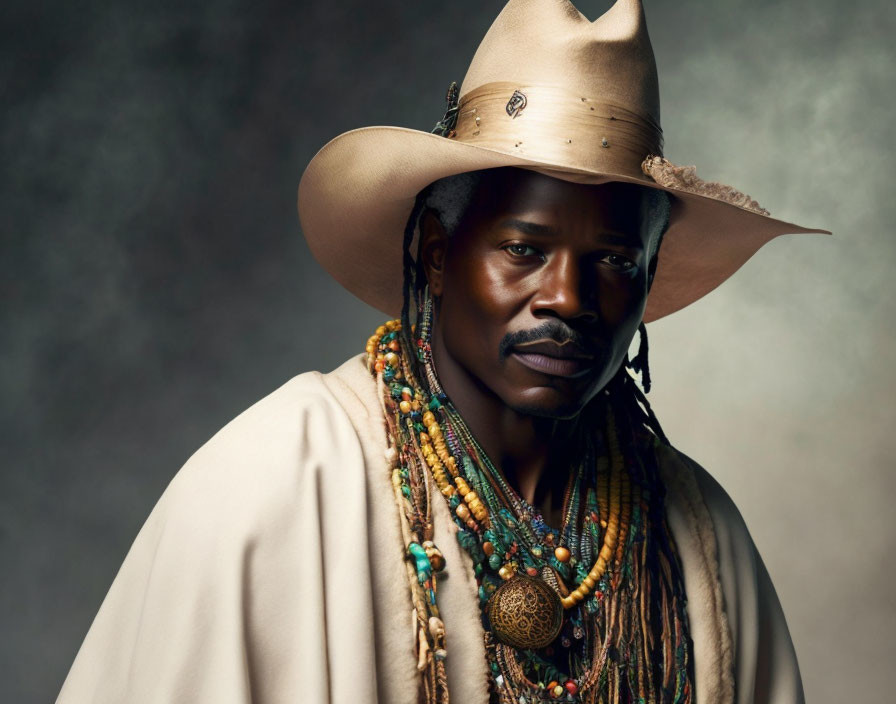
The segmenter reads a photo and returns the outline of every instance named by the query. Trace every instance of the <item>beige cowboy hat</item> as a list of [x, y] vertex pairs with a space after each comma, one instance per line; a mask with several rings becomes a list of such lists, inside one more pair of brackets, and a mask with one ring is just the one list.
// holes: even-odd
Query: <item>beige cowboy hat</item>
[[658, 268], [643, 320], [647, 323], [679, 310], [710, 292], [736, 271], [764, 244], [783, 233], [827, 233], [774, 219], [752, 199], [730, 187], [699, 180], [693, 167], [677, 167], [663, 158], [656, 65], [640, 0], [620, 0], [592, 23], [567, 0], [509, 0], [477, 49], [461, 87], [456, 107], [449, 94], [449, 109], [436, 134], [398, 127], [375, 126], [348, 131], [329, 142], [311, 159], [298, 188], [298, 213], [309, 247], [322, 266], [351, 293], [387, 314], [396, 315], [402, 307], [402, 234], [419, 191], [442, 177], [470, 171], [507, 166], [525, 168], [576, 183], [628, 182], [663, 190], [674, 196], [670, 224], [663, 241]]

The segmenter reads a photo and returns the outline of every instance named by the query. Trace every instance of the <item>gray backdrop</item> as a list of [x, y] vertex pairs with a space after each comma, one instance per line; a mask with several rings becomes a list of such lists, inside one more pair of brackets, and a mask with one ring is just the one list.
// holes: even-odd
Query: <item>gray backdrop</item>
[[[376, 123], [428, 128], [442, 114], [444, 89], [464, 68], [502, 2], [465, 0], [440, 5], [392, 0], [339, 2], [104, 2], [27, 4], [20, 0], [2, 6], [2, 123], [0, 389], [2, 393], [0, 519], [2, 562], [0, 699], [14, 703], [52, 700], [134, 536], [166, 484], [192, 451], [237, 413], [299, 371], [332, 368], [359, 349], [382, 317], [332, 283], [309, 256], [294, 211], [294, 192], [303, 168], [319, 147], [343, 130]], [[892, 112], [895, 20], [891, 2], [647, 0], [648, 19], [659, 65], [668, 156], [676, 163], [698, 163], [701, 175], [740, 186], [782, 219], [831, 228], [836, 235], [777, 239], [710, 297], [650, 327], [655, 407], [672, 441], [711, 470], [737, 501], [773, 576], [792, 630], [810, 702], [886, 701], [896, 611], [893, 593], [894, 524], [889, 505], [894, 491], [894, 283]], [[593, 19], [610, 3], [582, 0], [579, 7]]]

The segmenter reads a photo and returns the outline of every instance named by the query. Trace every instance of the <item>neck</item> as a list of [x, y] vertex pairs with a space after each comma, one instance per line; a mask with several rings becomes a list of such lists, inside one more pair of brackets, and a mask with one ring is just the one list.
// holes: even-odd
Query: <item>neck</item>
[[456, 362], [448, 353], [437, 325], [432, 337], [432, 353], [441, 386], [479, 444], [513, 489], [530, 504], [539, 508], [547, 520], [560, 511], [568, 478], [573, 468], [573, 458], [568, 451], [575, 422], [539, 417], [518, 412], [504, 404], [495, 394]]

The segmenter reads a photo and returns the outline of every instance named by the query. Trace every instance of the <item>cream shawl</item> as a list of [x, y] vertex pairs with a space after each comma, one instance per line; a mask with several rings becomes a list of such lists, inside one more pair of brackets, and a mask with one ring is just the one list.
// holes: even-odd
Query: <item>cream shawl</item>
[[[300, 374], [233, 420], [204, 445], [175, 476], [139, 533], [89, 631], [59, 695], [58, 702], [260, 704], [285, 702], [415, 704], [418, 690], [412, 603], [407, 586], [399, 522], [391, 492], [384, 421], [376, 387], [359, 355], [329, 374]], [[790, 704], [803, 702], [799, 673], [787, 626], [772, 584], [737, 509], [719, 485], [697, 464], [669, 447], [661, 457], [661, 469], [668, 488], [667, 513], [682, 561], [695, 654], [696, 700], [699, 704]], [[487, 704], [486, 666], [472, 564], [455, 539], [456, 528], [443, 501], [434, 502], [436, 541], [448, 563], [438, 590], [446, 631], [451, 699], [461, 704]]]

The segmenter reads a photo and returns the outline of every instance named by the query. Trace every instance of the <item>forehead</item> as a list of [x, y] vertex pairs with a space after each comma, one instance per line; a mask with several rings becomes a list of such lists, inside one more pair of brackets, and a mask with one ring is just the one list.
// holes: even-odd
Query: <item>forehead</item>
[[504, 168], [485, 171], [475, 190], [468, 214], [470, 218], [481, 221], [512, 217], [552, 226], [562, 231], [589, 229], [598, 232], [604, 230], [628, 234], [640, 238], [644, 192], [636, 186], [622, 183], [590, 184], [573, 183], [525, 169]]

